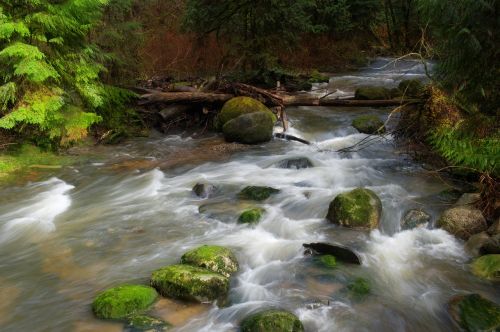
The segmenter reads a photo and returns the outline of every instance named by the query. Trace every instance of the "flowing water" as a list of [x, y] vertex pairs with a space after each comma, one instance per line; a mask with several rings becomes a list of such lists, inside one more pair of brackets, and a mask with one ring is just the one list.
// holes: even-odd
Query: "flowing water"
[[[215, 138], [208, 136], [196, 139], [183, 135], [134, 140], [120, 146], [99, 148], [89, 162], [59, 170], [51, 170], [44, 180], [0, 189], [0, 331], [122, 331], [122, 324], [97, 321], [91, 313], [90, 304], [97, 291], [123, 283], [147, 283], [152, 270], [178, 262], [185, 250], [205, 244], [220, 244], [233, 249], [240, 263], [241, 270], [232, 279], [228, 306], [220, 308], [214, 305], [186, 305], [166, 300], [159, 301], [152, 313], [176, 324], [174, 331], [237, 331], [238, 323], [245, 316], [260, 309], [275, 307], [287, 309], [298, 315], [308, 331], [450, 331], [452, 323], [446, 312], [446, 303], [451, 296], [464, 292], [478, 292], [493, 300], [500, 299], [500, 289], [471, 275], [468, 265], [470, 258], [464, 250], [464, 244], [444, 231], [431, 227], [400, 231], [400, 219], [409, 208], [423, 208], [436, 218], [446, 206], [437, 194], [448, 186], [396, 151], [391, 137], [380, 138], [363, 148], [347, 153], [335, 152], [366, 138], [349, 125], [360, 114], [376, 114], [385, 119], [390, 110], [314, 107], [288, 109], [293, 134], [316, 143], [310, 146], [292, 142], [276, 141], [235, 153], [229, 158], [210, 157], [208, 147]], [[348, 230], [329, 224], [324, 218], [333, 196], [359, 186], [370, 188], [380, 196], [383, 204], [383, 217], [379, 229], [370, 233]], [[422, 68], [413, 62], [386, 67], [387, 59], [379, 59], [372, 67], [355, 74], [333, 78], [325, 89], [351, 94], [356, 85], [368, 82], [395, 86], [405, 75], [422, 75]], [[341, 244], [356, 250], [363, 259], [362, 266], [341, 265], [335, 269], [322, 268], [310, 257], [304, 256], [302, 244], [321, 241]], [[248, 204], [237, 199], [236, 194], [246, 185], [266, 185], [281, 189], [280, 193], [261, 204], [267, 211], [262, 222], [254, 228], [237, 224], [237, 216]], [[344, 287], [358, 276], [369, 280], [372, 290], [370, 295], [362, 299], [352, 298]], [[314, 164], [313, 168], [297, 170], [276, 168], [277, 161], [297, 156], [309, 158]], [[198, 182], [214, 183], [221, 189], [215, 197], [205, 200], [195, 197], [190, 189]], [[182, 151], [193, 151], [187, 159]]]

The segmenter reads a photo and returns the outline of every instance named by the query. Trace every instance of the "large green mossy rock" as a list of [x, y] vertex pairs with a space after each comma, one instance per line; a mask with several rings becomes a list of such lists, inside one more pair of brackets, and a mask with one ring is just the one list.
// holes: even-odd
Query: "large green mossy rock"
[[222, 130], [223, 126], [229, 121], [234, 119], [242, 115], [247, 114], [258, 112], [263, 112], [270, 115], [272, 118], [275, 115], [263, 104], [259, 101], [249, 97], [241, 97], [233, 98], [226, 102], [217, 117], [216, 124], [218, 130]]
[[232, 251], [224, 247], [212, 245], [206, 245], [186, 252], [181, 258], [181, 263], [192, 265], [204, 268], [223, 275], [224, 276], [229, 277], [233, 274], [238, 271], [239, 267], [238, 262]]
[[92, 305], [93, 311], [98, 318], [107, 319], [119, 319], [124, 318], [132, 314], [145, 310], [155, 301], [158, 296], [158, 294], [154, 288], [148, 286], [138, 285], [124, 285], [109, 289], [99, 294], [94, 301]]
[[276, 194], [280, 192], [280, 190], [271, 187], [255, 186], [249, 186], [245, 188], [239, 193], [239, 198], [257, 201], [263, 201], [272, 196], [270, 195]]
[[495, 281], [500, 281], [500, 254], [494, 254], [492, 255], [488, 255], [482, 256], [474, 261], [471, 266], [473, 272], [476, 276], [490, 280]]
[[352, 191], [338, 195], [330, 204], [328, 214], [326, 218], [333, 223], [347, 227], [352, 228], [374, 229], [378, 226], [381, 216], [382, 208], [382, 204], [378, 196], [373, 191], [362, 188], [358, 188]]
[[250, 316], [244, 319], [241, 324], [241, 332], [303, 332], [304, 328], [300, 320], [293, 314], [286, 311], [276, 310], [268, 310]]
[[271, 140], [273, 136], [274, 120], [274, 116], [269, 112], [259, 112], [255, 113], [245, 114], [226, 122], [223, 126], [223, 131], [226, 141], [247, 144], [255, 144], [267, 142]]
[[266, 211], [262, 208], [252, 208], [246, 210], [242, 212], [238, 220], [238, 223], [245, 224], [254, 224], [258, 223], [261, 219], [263, 214]]
[[454, 321], [463, 329], [466, 331], [473, 331], [496, 332], [500, 330], [500, 306], [484, 298], [477, 294], [472, 294], [468, 295], [454, 297], [449, 303], [449, 312]]
[[225, 299], [229, 290], [229, 279], [221, 274], [203, 268], [182, 264], [164, 267], [152, 273], [151, 284], [163, 296], [172, 298], [198, 302], [204, 302]]
[[352, 125], [355, 128], [361, 133], [368, 134], [381, 134], [386, 131], [384, 123], [378, 116], [374, 115], [364, 115], [358, 117], [353, 120]]
[[380, 87], [369, 86], [365, 87], [362, 87], [358, 88], [355, 92], [355, 99], [362, 100], [382, 100], [391, 99], [391, 90], [387, 88], [383, 87]]
[[133, 315], [127, 319], [127, 324], [124, 330], [126, 332], [164, 332], [169, 330], [172, 326], [172, 325], [160, 319], [145, 315]]

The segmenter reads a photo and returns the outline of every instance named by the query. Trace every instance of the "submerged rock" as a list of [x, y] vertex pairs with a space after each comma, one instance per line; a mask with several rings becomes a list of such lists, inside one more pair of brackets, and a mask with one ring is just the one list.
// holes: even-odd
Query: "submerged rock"
[[333, 223], [341, 225], [346, 227], [353, 228], [372, 229], [377, 228], [381, 217], [382, 208], [382, 204], [379, 198], [373, 191], [363, 188], [358, 188], [352, 191], [338, 195], [331, 203], [329, 207], [328, 213], [326, 218]]
[[453, 208], [452, 208], [445, 211], [437, 222], [437, 226], [462, 239], [467, 240], [473, 235], [487, 230], [487, 223], [481, 211], [472, 207], [466, 206], [458, 206]]
[[208, 198], [214, 194], [217, 189], [217, 187], [211, 184], [206, 184], [198, 183], [193, 187], [193, 191], [198, 197], [203, 198]]
[[334, 268], [337, 266], [337, 262], [335, 256], [331, 255], [322, 255], [321, 257], [320, 255], [319, 261], [326, 267], [330, 268]]
[[229, 289], [229, 279], [221, 274], [203, 268], [182, 264], [169, 266], [162, 268], [153, 272], [151, 279], [151, 284], [162, 296], [197, 302], [207, 302], [222, 299], [226, 297]]
[[241, 324], [241, 332], [304, 332], [304, 327], [300, 320], [293, 314], [287, 311], [275, 310], [268, 310], [250, 316], [244, 319]]
[[254, 113], [242, 115], [225, 123], [223, 127], [223, 131], [226, 141], [231, 142], [236, 142], [246, 144], [255, 144], [267, 142], [271, 140], [273, 136], [273, 131], [274, 125], [273, 114], [269, 112], [257, 112], [259, 113]]
[[259, 101], [255, 99], [248, 97], [241, 96], [233, 98], [226, 102], [217, 117], [216, 121], [216, 125], [219, 130], [222, 130], [223, 126], [229, 121], [235, 119], [240, 116], [245, 114], [249, 114], [258, 112], [262, 112], [268, 114], [272, 117], [275, 115], [263, 104]]
[[361, 265], [361, 260], [359, 256], [354, 252], [346, 247], [324, 243], [312, 243], [308, 244], [302, 244], [307, 249], [306, 253], [316, 255], [331, 255], [335, 257], [339, 261], [344, 263]]
[[300, 157], [298, 158], [294, 158], [286, 159], [281, 161], [276, 164], [276, 167], [280, 168], [289, 169], [302, 169], [311, 168], [315, 166], [313, 164], [308, 158], [304, 157]]
[[162, 332], [170, 330], [171, 325], [163, 320], [145, 315], [134, 315], [129, 317], [125, 328], [125, 332]]
[[456, 324], [466, 331], [485, 331], [494, 332], [499, 330], [500, 326], [500, 306], [488, 300], [477, 294], [471, 294], [469, 295], [457, 296], [451, 299], [449, 303], [449, 312]]
[[239, 195], [240, 198], [245, 199], [259, 201], [263, 201], [267, 199], [272, 195], [280, 192], [280, 190], [270, 187], [252, 186], [248, 186], [241, 191]]
[[240, 216], [238, 220], [239, 223], [246, 224], [254, 224], [258, 223], [261, 219], [262, 218], [262, 214], [265, 213], [265, 209], [261, 208], [250, 208], [252, 209], [245, 210]]
[[239, 268], [238, 261], [232, 251], [224, 247], [212, 245], [205, 245], [189, 251], [184, 254], [181, 258], [181, 264], [188, 264], [204, 268], [223, 275], [224, 276], [228, 277], [237, 272]]
[[361, 133], [368, 134], [381, 134], [385, 132], [384, 122], [376, 115], [365, 115], [355, 118], [352, 123], [352, 126], [356, 129]]
[[352, 297], [359, 299], [362, 298], [366, 296], [371, 293], [371, 288], [370, 284], [366, 279], [362, 278], [357, 278], [352, 282], [348, 284], [347, 288]]
[[481, 232], [470, 237], [466, 243], [465, 248], [471, 255], [476, 256], [480, 255], [481, 251], [481, 250], [490, 240], [490, 236], [489, 234], [485, 232]]
[[362, 100], [382, 100], [391, 99], [391, 90], [387, 88], [383, 87], [369, 86], [365, 86], [367, 87], [359, 87], [355, 92], [355, 99]]
[[500, 281], [500, 254], [494, 254], [492, 255], [486, 255], [476, 259], [471, 266], [473, 274], [479, 277], [493, 281]]
[[154, 303], [158, 296], [158, 293], [152, 287], [140, 285], [124, 285], [106, 290], [97, 296], [92, 305], [92, 310], [97, 317], [103, 319], [119, 319], [124, 318], [132, 314], [145, 310]]
[[431, 220], [431, 216], [427, 213], [425, 211], [414, 209], [407, 211], [401, 222], [401, 226], [402, 230], [408, 230], [426, 226]]

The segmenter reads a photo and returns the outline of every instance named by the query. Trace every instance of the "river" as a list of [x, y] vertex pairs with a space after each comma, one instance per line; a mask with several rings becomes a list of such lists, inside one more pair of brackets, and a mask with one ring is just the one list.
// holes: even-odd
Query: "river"
[[[449, 187], [446, 182], [432, 175], [399, 151], [390, 136], [378, 139], [360, 149], [347, 153], [338, 153], [339, 149], [351, 146], [365, 137], [349, 125], [355, 117], [364, 114], [376, 114], [385, 120], [391, 109], [308, 107], [288, 108], [292, 134], [314, 142], [311, 146], [281, 140], [239, 151], [219, 160], [207, 157], [202, 149], [216, 140], [212, 133], [195, 138], [185, 134], [135, 139], [114, 147], [98, 147], [85, 162], [58, 170], [48, 170], [40, 181], [0, 188], [0, 331], [122, 331], [122, 324], [101, 322], [93, 317], [90, 304], [98, 291], [123, 283], [148, 283], [151, 272], [160, 267], [178, 262], [184, 251], [205, 244], [220, 244], [233, 249], [240, 263], [240, 270], [232, 279], [228, 306], [202, 305], [187, 306], [167, 300], [159, 301], [152, 314], [168, 319], [177, 326], [172, 331], [237, 331], [239, 320], [259, 308], [278, 307], [293, 311], [310, 331], [451, 331], [453, 324], [446, 311], [446, 303], [451, 296], [463, 292], [476, 292], [499, 302], [500, 289], [473, 276], [469, 271], [470, 258], [464, 250], [464, 243], [443, 231], [431, 226], [401, 232], [400, 221], [407, 209], [423, 208], [436, 219], [449, 202], [438, 194]], [[383, 204], [383, 216], [379, 229], [369, 233], [344, 229], [328, 223], [325, 218], [330, 201], [338, 194], [359, 186], [367, 187], [378, 194]], [[357, 85], [373, 83], [392, 87], [405, 78], [424, 77], [423, 67], [412, 61], [391, 65], [383, 57], [359, 72], [332, 77], [329, 84], [315, 87], [316, 93], [333, 92], [339, 96], [351, 95]], [[335, 269], [322, 269], [304, 254], [302, 243], [329, 242], [351, 247], [363, 260], [362, 266], [342, 265]], [[237, 193], [246, 185], [265, 185], [282, 190], [263, 204], [267, 211], [262, 222], [254, 228], [237, 224], [237, 216], [247, 206], [237, 199]], [[356, 277], [363, 277], [371, 283], [372, 293], [362, 300], [353, 300], [342, 288]], [[314, 168], [296, 170], [275, 167], [279, 161], [294, 157], [307, 157], [314, 163]], [[205, 200], [193, 196], [192, 187], [199, 182], [216, 184], [221, 190], [215, 197]], [[196, 155], [175, 164], [186, 150], [195, 151]], [[154, 167], [156, 161], [166, 161]]]

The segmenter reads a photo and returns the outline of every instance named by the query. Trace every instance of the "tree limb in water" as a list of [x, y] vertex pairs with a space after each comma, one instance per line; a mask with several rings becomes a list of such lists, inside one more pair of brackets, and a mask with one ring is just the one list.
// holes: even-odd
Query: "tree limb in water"
[[274, 134], [274, 137], [287, 140], [290, 141], [296, 141], [307, 145], [311, 145], [311, 142], [308, 141], [297, 137], [292, 135], [290, 135], [283, 133], [278, 133]]

